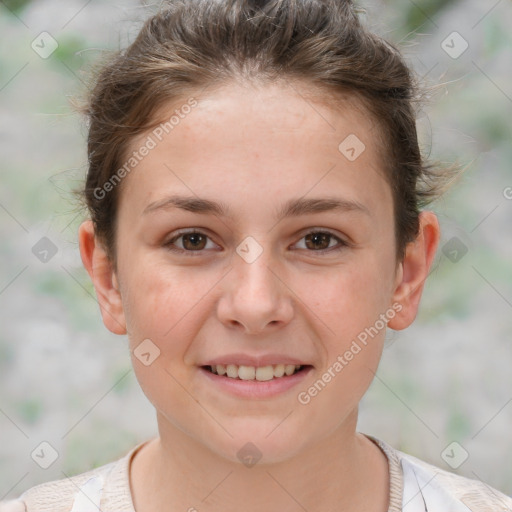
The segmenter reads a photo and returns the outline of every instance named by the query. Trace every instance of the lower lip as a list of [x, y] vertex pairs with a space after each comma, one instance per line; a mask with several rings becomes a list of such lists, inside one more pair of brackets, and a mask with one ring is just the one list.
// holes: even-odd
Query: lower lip
[[199, 369], [201, 373], [213, 383], [218, 386], [223, 390], [237, 397], [259, 399], [274, 397], [291, 389], [301, 383], [308, 374], [313, 370], [313, 366], [308, 366], [295, 374], [289, 376], [285, 376], [266, 381], [247, 380], [235, 379], [215, 374], [201, 367]]

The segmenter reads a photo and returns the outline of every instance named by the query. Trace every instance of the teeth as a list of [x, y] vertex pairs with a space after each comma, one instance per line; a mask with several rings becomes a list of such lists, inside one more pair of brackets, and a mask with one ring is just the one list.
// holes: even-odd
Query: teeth
[[273, 368], [270, 364], [269, 366], [259, 367], [256, 369], [255, 374], [256, 380], [261, 381], [265, 381], [272, 380], [274, 377], [274, 373]]
[[230, 364], [229, 366], [228, 364], [226, 368], [227, 372], [227, 376], [231, 378], [237, 378], [238, 376], [238, 367], [235, 365]]
[[285, 365], [285, 373], [287, 376], [292, 375], [295, 371], [295, 365]]
[[285, 373], [285, 365], [281, 364], [279, 364], [274, 366], [274, 377], [278, 377], [276, 378], [282, 377]]
[[238, 369], [238, 377], [243, 380], [254, 380], [256, 375], [256, 369], [255, 367], [245, 366], [240, 366]]
[[230, 378], [246, 380], [268, 381], [273, 379], [291, 375], [301, 368], [301, 365], [285, 364], [270, 365], [259, 367], [245, 366], [243, 365], [239, 366], [232, 364], [226, 365], [218, 365], [210, 366], [211, 372], [222, 376], [225, 375]]

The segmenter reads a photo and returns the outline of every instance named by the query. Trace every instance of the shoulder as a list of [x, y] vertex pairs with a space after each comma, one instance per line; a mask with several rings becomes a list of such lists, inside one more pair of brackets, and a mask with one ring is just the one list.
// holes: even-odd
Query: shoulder
[[[446, 506], [450, 506], [449, 510], [465, 512], [512, 512], [512, 498], [480, 481], [461, 476], [442, 469], [398, 450], [394, 450], [400, 462], [403, 472], [403, 500], [404, 504], [408, 502], [412, 505], [417, 500], [421, 500], [428, 510], [436, 511]], [[411, 510], [415, 510], [414, 505]]]
[[129, 464], [131, 459], [137, 451], [149, 441], [144, 441], [133, 448], [122, 457], [117, 460], [80, 474], [40, 484], [28, 489], [20, 495], [18, 499], [0, 503], [0, 512], [73, 512], [90, 508], [96, 510], [101, 506], [115, 507], [108, 509], [133, 512], [129, 483]]
[[13, 500], [9, 502], [0, 502], [0, 512], [71, 512], [77, 493], [90, 481], [89, 485], [96, 485], [101, 483], [108, 471], [114, 467], [115, 463], [113, 462], [81, 474], [58, 480], [43, 483], [30, 488], [21, 494], [17, 500]]

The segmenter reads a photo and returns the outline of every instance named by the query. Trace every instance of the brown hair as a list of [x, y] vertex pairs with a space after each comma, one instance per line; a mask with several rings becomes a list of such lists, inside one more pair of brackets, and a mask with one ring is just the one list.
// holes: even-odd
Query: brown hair
[[[384, 154], [384, 172], [393, 193], [397, 257], [401, 261], [406, 245], [417, 236], [419, 209], [439, 195], [450, 176], [449, 171], [425, 162], [419, 148], [415, 119], [415, 102], [419, 98], [417, 85], [411, 72], [400, 53], [393, 45], [367, 30], [359, 20], [357, 11], [350, 0], [172, 0], [159, 12], [145, 22], [136, 39], [127, 49], [118, 51], [101, 69], [90, 92], [85, 109], [89, 122], [88, 147], [89, 168], [83, 194], [98, 237], [105, 247], [114, 265], [116, 261], [115, 240], [116, 213], [120, 189], [111, 179], [121, 167], [135, 137], [154, 127], [159, 108], [189, 96], [196, 91], [215, 88], [231, 82], [246, 80], [263, 83], [285, 79], [301, 83], [325, 94], [325, 100], [334, 107], [346, 95], [359, 100], [373, 115], [380, 129]], [[115, 186], [104, 187], [109, 180]]]

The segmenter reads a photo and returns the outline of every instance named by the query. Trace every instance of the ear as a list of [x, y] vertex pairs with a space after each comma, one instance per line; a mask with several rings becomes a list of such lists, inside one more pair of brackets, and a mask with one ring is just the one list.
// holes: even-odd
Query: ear
[[423, 210], [419, 217], [419, 232], [417, 238], [407, 245], [405, 255], [397, 270], [397, 275], [393, 297], [393, 304], [401, 304], [401, 309], [396, 308], [397, 314], [388, 323], [388, 327], [397, 330], [404, 329], [410, 325], [416, 317], [425, 281], [427, 277], [439, 243], [440, 235], [440, 228], [437, 218], [433, 212]]
[[117, 278], [106, 252], [96, 236], [93, 224], [91, 220], [86, 220], [79, 226], [79, 243], [82, 262], [88, 273], [93, 283], [99, 303], [104, 324], [110, 331], [116, 334], [127, 334], [126, 325], [122, 301]]

